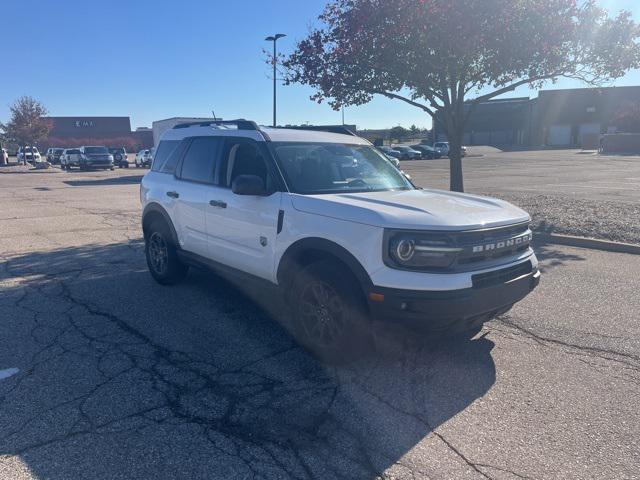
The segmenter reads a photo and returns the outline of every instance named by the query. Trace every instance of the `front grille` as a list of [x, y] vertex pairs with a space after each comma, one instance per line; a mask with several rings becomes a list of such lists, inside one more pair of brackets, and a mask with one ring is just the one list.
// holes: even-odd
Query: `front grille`
[[456, 265], [462, 268], [481, 268], [483, 263], [489, 263], [504, 258], [518, 255], [524, 253], [529, 249], [531, 238], [531, 233], [527, 222], [518, 225], [478, 231], [461, 232], [452, 236], [455, 245], [463, 249], [457, 258]]
[[473, 275], [472, 280], [473, 288], [478, 289], [505, 283], [532, 272], [532, 265], [529, 260], [518, 265], [494, 271]]

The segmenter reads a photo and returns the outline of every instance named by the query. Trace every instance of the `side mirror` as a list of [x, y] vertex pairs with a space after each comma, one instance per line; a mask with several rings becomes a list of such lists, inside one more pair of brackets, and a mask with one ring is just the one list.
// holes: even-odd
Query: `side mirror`
[[264, 182], [259, 176], [253, 175], [239, 175], [233, 180], [231, 188], [233, 193], [239, 195], [261, 196], [265, 196], [267, 193]]

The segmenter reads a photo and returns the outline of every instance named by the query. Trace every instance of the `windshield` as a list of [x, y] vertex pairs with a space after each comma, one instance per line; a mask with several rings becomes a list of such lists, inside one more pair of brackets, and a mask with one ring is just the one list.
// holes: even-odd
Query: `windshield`
[[110, 148], [109, 151], [111, 153], [124, 153], [124, 148]]
[[84, 150], [85, 154], [107, 154], [109, 153], [106, 147], [85, 147]]
[[284, 175], [290, 190], [295, 193], [313, 194], [397, 190], [414, 189], [406, 178], [381, 154], [372, 147], [365, 145], [357, 145], [314, 143], [275, 142], [271, 144], [278, 164]]
[[63, 152], [63, 149], [55, 148], [54, 150], [53, 148], [53, 153], [55, 154], [59, 154]]

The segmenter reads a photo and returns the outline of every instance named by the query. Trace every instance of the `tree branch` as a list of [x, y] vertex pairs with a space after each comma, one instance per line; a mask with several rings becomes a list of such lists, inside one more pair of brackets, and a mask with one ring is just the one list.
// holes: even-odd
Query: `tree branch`
[[376, 93], [385, 96], [389, 98], [396, 99], [403, 101], [411, 105], [421, 109], [426, 112], [432, 117], [435, 118], [435, 112], [428, 107], [424, 105], [414, 101], [410, 99], [394, 93], [379, 90], [375, 90], [371, 93]]

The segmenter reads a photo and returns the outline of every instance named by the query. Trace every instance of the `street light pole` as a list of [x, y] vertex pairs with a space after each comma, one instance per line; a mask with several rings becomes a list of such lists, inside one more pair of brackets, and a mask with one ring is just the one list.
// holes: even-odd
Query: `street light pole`
[[277, 40], [287, 35], [279, 33], [273, 36], [269, 36], [264, 39], [267, 41], [273, 41], [273, 127], [276, 127], [276, 91], [277, 57], [276, 44]]

